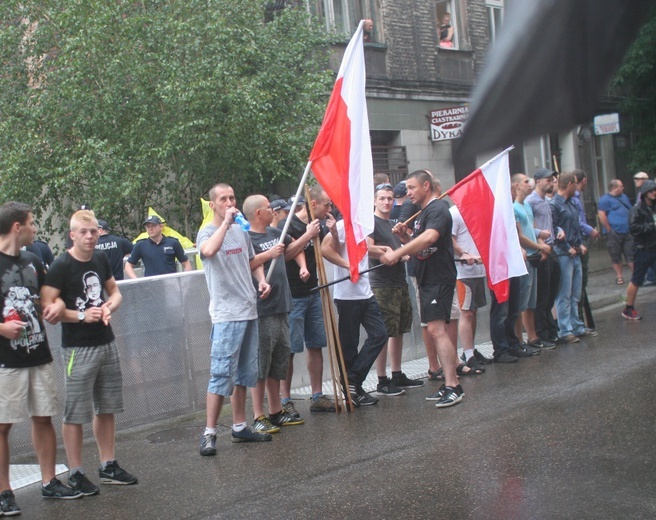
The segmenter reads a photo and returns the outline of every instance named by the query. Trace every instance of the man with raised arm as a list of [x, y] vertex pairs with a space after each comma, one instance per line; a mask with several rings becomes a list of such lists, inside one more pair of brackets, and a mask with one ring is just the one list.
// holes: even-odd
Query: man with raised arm
[[[216, 454], [216, 426], [226, 396], [230, 396], [233, 420], [232, 431], [232, 442], [254, 442], [271, 441], [271, 434], [256, 432], [248, 426], [245, 413], [246, 387], [256, 387], [258, 376], [258, 339], [257, 298], [268, 298], [271, 288], [266, 281], [262, 265], [252, 268], [250, 263], [255, 255], [248, 233], [235, 224], [235, 217], [238, 213], [233, 187], [220, 183], [211, 188], [209, 195], [209, 205], [214, 215], [212, 222], [198, 232], [197, 240], [210, 297], [209, 311], [212, 320], [210, 381], [208, 386], [206, 428], [201, 438], [200, 456], [212, 456]], [[257, 289], [253, 286], [252, 275], [257, 279]]]
[[406, 255], [414, 255], [417, 259], [416, 272], [420, 295], [421, 310], [421, 321], [427, 324], [428, 334], [434, 339], [446, 382], [435, 395], [436, 407], [440, 408], [454, 405], [461, 401], [464, 396], [463, 388], [458, 384], [456, 369], [458, 365], [457, 352], [447, 332], [457, 275], [454, 260], [452, 238], [452, 219], [447, 206], [439, 201], [435, 195], [433, 179], [424, 169], [411, 173], [406, 182], [409, 197], [415, 203], [419, 205], [422, 211], [415, 220], [411, 241], [407, 233], [406, 226], [401, 222], [395, 226], [395, 231], [405, 244], [400, 248], [383, 254], [379, 260], [388, 265], [393, 265]]

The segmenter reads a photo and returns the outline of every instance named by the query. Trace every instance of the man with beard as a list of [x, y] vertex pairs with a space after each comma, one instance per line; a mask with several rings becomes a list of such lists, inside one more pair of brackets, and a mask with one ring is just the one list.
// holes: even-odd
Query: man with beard
[[[560, 277], [560, 269], [557, 258], [552, 254], [538, 265], [537, 272], [537, 299], [534, 314], [535, 329], [539, 338], [545, 346], [554, 346], [558, 338], [558, 329], [551, 313], [557, 295]], [[558, 175], [555, 171], [542, 168], [537, 170], [534, 175], [535, 185], [534, 191], [526, 197], [526, 202], [530, 205], [533, 212], [536, 235], [552, 248], [554, 244], [554, 236], [562, 238], [563, 232], [554, 230], [551, 210], [547, 198], [552, 198], [555, 187], [554, 181]]]

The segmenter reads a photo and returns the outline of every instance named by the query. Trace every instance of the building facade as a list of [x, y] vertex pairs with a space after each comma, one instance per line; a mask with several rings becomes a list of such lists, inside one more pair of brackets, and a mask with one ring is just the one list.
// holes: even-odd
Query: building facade
[[[367, 96], [374, 164], [376, 172], [387, 172], [395, 183], [413, 170], [426, 168], [436, 173], [444, 187], [449, 187], [501, 150], [477, 157], [467, 157], [454, 164], [453, 148], [457, 138], [436, 139], [431, 130], [431, 115], [467, 105], [477, 77], [483, 69], [487, 53], [499, 32], [503, 30], [504, 11], [514, 0], [331, 0], [305, 0], [306, 8], [319, 18], [328, 31], [344, 34], [344, 44], [335, 46], [331, 66], [337, 71], [348, 39], [363, 17], [374, 21], [374, 28], [364, 47], [367, 72]], [[631, 146], [631, 136], [621, 134], [595, 135], [592, 121], [562, 134], [545, 135], [516, 144], [510, 156], [511, 173], [522, 172], [530, 174], [540, 167], [547, 167], [564, 171], [582, 167], [590, 175], [589, 187], [585, 195], [586, 212], [591, 222], [595, 221], [597, 199], [605, 192], [608, 182], [614, 178], [622, 178], [631, 196], [633, 172], [627, 171], [621, 152]], [[453, 32], [452, 47], [440, 46], [440, 34], [447, 12]], [[599, 109], [599, 114], [617, 111], [609, 98]]]

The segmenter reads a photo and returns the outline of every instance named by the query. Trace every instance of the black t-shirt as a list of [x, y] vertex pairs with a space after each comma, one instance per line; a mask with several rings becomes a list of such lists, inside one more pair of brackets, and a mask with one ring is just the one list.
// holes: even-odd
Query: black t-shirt
[[[420, 206], [412, 202], [413, 201], [409, 198], [402, 203], [398, 219], [398, 222], [404, 222], [414, 215], [421, 209]], [[413, 255], [407, 265], [407, 272], [409, 276], [416, 276], [416, 272], [417, 260]], [[413, 224], [414, 220], [407, 225], [411, 228]]]
[[54, 256], [48, 244], [44, 242], [36, 239], [33, 243], [25, 247], [24, 249], [37, 255], [41, 261], [45, 269], [47, 270], [54, 260]]
[[99, 236], [96, 246], [96, 250], [104, 252], [109, 259], [112, 270], [115, 280], [124, 280], [124, 257], [132, 252], [133, 246], [132, 242], [123, 237], [108, 234]]
[[[369, 280], [371, 287], [402, 287], [407, 285], [406, 278], [405, 265], [403, 262], [399, 262], [392, 266], [386, 266], [377, 268], [369, 273]], [[393, 223], [389, 220], [384, 219], [375, 215], [375, 223], [374, 232], [369, 236], [374, 240], [374, 244], [379, 245], [388, 246], [395, 250], [402, 246], [399, 238], [392, 233]], [[372, 267], [379, 265], [381, 261], [373, 259], [369, 255], [369, 266]]]
[[[304, 283], [299, 276], [300, 269], [294, 258], [286, 263], [287, 275], [292, 295], [295, 298], [310, 296], [310, 290], [318, 285], [315, 252], [312, 239], [305, 244], [304, 250], [306, 261], [306, 265], [310, 275], [309, 279]], [[307, 225], [294, 214], [290, 223], [287, 234], [296, 240], [306, 232]], [[322, 238], [326, 234], [326, 230], [322, 225], [322, 230], [319, 236]], [[277, 225], [280, 230], [284, 227], [286, 221], [282, 221]]]
[[[258, 298], [257, 304], [258, 316], [261, 317], [284, 313], [289, 313], [292, 309], [292, 298], [287, 277], [283, 254], [275, 261], [274, 271], [269, 280], [271, 287], [270, 295], [264, 300]], [[253, 231], [249, 231], [249, 235], [256, 255], [267, 251], [278, 244], [282, 231], [276, 228], [267, 227], [265, 233], [258, 233]], [[263, 265], [265, 274], [266, 275], [271, 264], [271, 259]], [[291, 237], [286, 236], [284, 245], [288, 246], [292, 241]], [[254, 278], [254, 284], [257, 289], [258, 285], [257, 282]]]
[[[93, 307], [99, 307], [105, 302], [104, 295], [104, 283], [113, 276], [109, 260], [105, 254], [95, 250], [92, 259], [87, 262], [76, 260], [70, 253], [65, 252], [57, 258], [50, 268], [46, 276], [45, 284], [61, 291], [60, 295], [68, 309], [80, 311]], [[89, 347], [107, 344], [115, 338], [111, 327], [100, 321], [95, 323], [62, 323], [62, 347]]]
[[40, 300], [40, 288], [44, 281], [45, 273], [44, 267], [38, 257], [32, 253], [25, 251], [20, 251], [18, 256], [11, 256], [0, 252], [0, 289], [2, 297], [0, 304], [0, 320], [4, 323], [11, 321], [21, 321], [27, 323], [24, 334], [17, 339], [10, 340], [0, 335], [0, 368], [22, 368], [43, 365], [53, 360], [48, 344], [43, 321]]
[[413, 232], [413, 239], [429, 228], [439, 232], [439, 239], [426, 249], [415, 254], [416, 260], [415, 264], [417, 281], [420, 286], [433, 285], [455, 285], [457, 274], [454, 259], [452, 239], [452, 219], [447, 204], [434, 198], [424, 209], [415, 220]]

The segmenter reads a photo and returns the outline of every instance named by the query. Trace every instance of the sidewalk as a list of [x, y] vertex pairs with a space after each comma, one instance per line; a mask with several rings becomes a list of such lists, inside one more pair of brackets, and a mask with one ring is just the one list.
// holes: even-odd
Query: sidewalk
[[[616, 285], [616, 277], [612, 267], [610, 257], [604, 243], [600, 245], [591, 245], [589, 251], [589, 274], [587, 292], [591, 307], [594, 310], [625, 301], [627, 286], [631, 277], [631, 270], [625, 265], [623, 269], [623, 276], [625, 283], [622, 285]], [[640, 289], [642, 290], [650, 290], [651, 288]]]
[[[654, 518], [653, 463], [656, 458], [653, 436], [656, 355], [648, 322], [628, 322], [619, 316], [619, 305], [596, 311], [599, 336], [554, 349], [511, 365], [490, 365], [485, 375], [462, 379], [467, 398], [455, 407], [440, 411], [424, 398], [438, 388], [437, 382], [427, 382], [425, 388], [408, 391], [405, 396], [382, 398], [376, 407], [363, 407], [350, 414], [310, 414], [308, 400], [299, 400], [297, 404], [306, 424], [286, 428], [269, 443], [247, 445], [230, 443], [230, 417], [220, 419], [216, 457], [200, 457], [197, 450], [205, 419], [202, 413], [186, 415], [118, 433], [118, 461], [140, 478], [137, 486], [101, 486], [100, 495], [72, 501], [42, 500], [36, 483], [15, 492], [25, 520], [84, 518], [99, 520], [122, 518], [163, 519], [285, 518], [307, 520], [341, 518], [407, 518], [507, 519], [552, 518]], [[604, 268], [593, 273], [596, 302], [605, 290], [617, 301], [624, 289], [615, 286], [613, 272]], [[98, 481], [96, 447], [90, 439], [85, 445], [82, 460], [94, 483]], [[656, 315], [653, 286], [638, 295], [640, 308], [647, 316]], [[622, 391], [622, 405], [608, 398], [610, 392]], [[66, 460], [60, 448], [57, 461]]]

